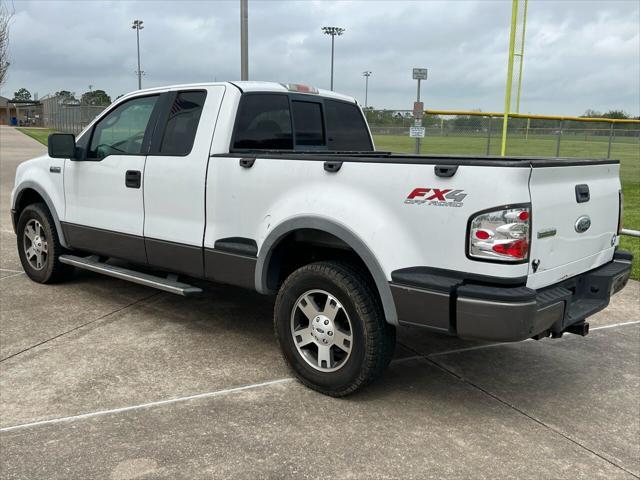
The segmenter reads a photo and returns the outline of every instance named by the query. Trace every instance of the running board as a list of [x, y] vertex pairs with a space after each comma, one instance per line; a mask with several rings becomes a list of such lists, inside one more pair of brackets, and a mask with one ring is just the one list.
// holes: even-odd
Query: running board
[[202, 289], [191, 285], [179, 282], [173, 278], [165, 278], [128, 269], [100, 262], [97, 256], [84, 257], [80, 257], [72, 255], [61, 255], [59, 259], [61, 263], [124, 280], [134, 283], [158, 289], [167, 292], [179, 295], [186, 296], [202, 293]]

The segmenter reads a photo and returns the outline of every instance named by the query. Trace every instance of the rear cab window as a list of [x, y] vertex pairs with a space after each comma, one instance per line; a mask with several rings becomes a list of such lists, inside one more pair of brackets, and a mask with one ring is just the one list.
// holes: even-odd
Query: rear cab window
[[167, 114], [159, 150], [159, 154], [170, 156], [186, 156], [191, 152], [206, 97], [206, 91], [200, 90], [195, 91], [182, 91], [177, 93]]
[[231, 144], [231, 150], [276, 150], [307, 151], [311, 150], [330, 151], [373, 151], [373, 146], [365, 120], [357, 104], [344, 101], [329, 99], [325, 97], [308, 95], [292, 95], [284, 93], [245, 93], [240, 101]]

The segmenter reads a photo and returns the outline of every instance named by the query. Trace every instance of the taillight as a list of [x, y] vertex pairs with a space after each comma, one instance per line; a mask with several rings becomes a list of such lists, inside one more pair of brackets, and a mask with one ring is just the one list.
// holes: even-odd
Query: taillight
[[618, 226], [617, 231], [618, 235], [620, 235], [623, 228], [623, 224], [624, 202], [624, 196], [622, 190], [619, 190], [619, 211]]
[[469, 231], [468, 254], [470, 258], [496, 261], [515, 262], [527, 260], [529, 251], [530, 233], [530, 206], [524, 206], [479, 213], [471, 218]]

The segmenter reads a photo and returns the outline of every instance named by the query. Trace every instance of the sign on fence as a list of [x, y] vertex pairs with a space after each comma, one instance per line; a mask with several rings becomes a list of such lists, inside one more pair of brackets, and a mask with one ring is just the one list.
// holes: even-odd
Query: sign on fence
[[409, 136], [412, 138], [424, 138], [425, 136], [425, 127], [419, 126], [411, 126], [410, 129]]

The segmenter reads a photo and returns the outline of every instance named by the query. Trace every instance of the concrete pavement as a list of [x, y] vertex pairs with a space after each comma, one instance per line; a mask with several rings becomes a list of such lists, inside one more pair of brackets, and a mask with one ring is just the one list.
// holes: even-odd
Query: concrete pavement
[[444, 478], [640, 478], [640, 326], [638, 315], [640, 284], [633, 282], [614, 299], [610, 307], [590, 320], [594, 331], [586, 338], [567, 336], [559, 340], [530, 341], [495, 346], [411, 330], [400, 333], [396, 359], [380, 381], [351, 398], [333, 399], [312, 392], [291, 379], [272, 336], [272, 299], [231, 287], [207, 285], [207, 294], [199, 298], [185, 299], [94, 274], [79, 272], [69, 284], [39, 286], [22, 275], [8, 216], [8, 199], [17, 163], [45, 151], [41, 145], [11, 128], [0, 129], [0, 478], [14, 478]]

